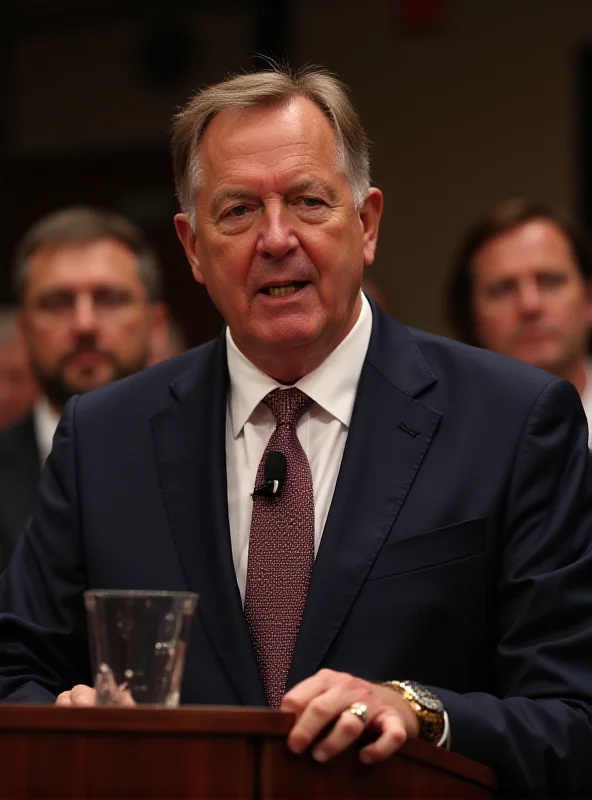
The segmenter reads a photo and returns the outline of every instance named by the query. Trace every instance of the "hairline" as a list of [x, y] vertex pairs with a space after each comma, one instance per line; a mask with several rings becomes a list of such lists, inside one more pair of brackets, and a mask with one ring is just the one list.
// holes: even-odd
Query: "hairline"
[[16, 264], [14, 282], [19, 302], [23, 304], [31, 278], [34, 258], [42, 251], [46, 249], [58, 249], [72, 247], [79, 245], [83, 246], [105, 241], [113, 241], [119, 243], [132, 255], [134, 262], [134, 269], [140, 284], [145, 292], [146, 300], [151, 303], [157, 301], [154, 296], [154, 292], [151, 286], [151, 281], [146, 279], [142, 269], [142, 256], [138, 253], [126, 242], [122, 239], [112, 234], [105, 234], [104, 236], [92, 237], [87, 239], [73, 240], [60, 240], [41, 242], [25, 255], [24, 259]]
[[[463, 341], [473, 345], [482, 346], [477, 337], [474, 300], [475, 272], [475, 261], [483, 247], [502, 236], [516, 231], [534, 222], [546, 222], [554, 226], [566, 240], [578, 273], [585, 285], [590, 285], [592, 281], [591, 263], [587, 274], [585, 262], [589, 261], [589, 248], [583, 231], [569, 218], [544, 203], [519, 198], [499, 204], [468, 230], [463, 239], [456, 258], [456, 266], [450, 279], [448, 295], [448, 318], [452, 326]], [[512, 209], [512, 204], [516, 205], [516, 218], [506, 224], [501, 217], [505, 207]], [[486, 235], [485, 231], [479, 236], [479, 229], [491, 225], [491, 231]], [[465, 307], [461, 306], [464, 298]]]
[[355, 191], [346, 167], [345, 146], [341, 135], [330, 117], [318, 103], [301, 91], [280, 100], [270, 99], [261, 101], [252, 105], [234, 109], [230, 108], [221, 109], [212, 115], [203, 127], [199, 138], [196, 143], [195, 149], [188, 162], [188, 172], [191, 177], [191, 194], [189, 198], [189, 208], [183, 210], [188, 216], [191, 227], [195, 233], [195, 204], [199, 191], [204, 187], [204, 170], [201, 160], [201, 148], [208, 129], [212, 121], [223, 112], [236, 112], [252, 110], [279, 109], [286, 107], [299, 99], [307, 100], [320, 111], [329, 124], [333, 135], [336, 148], [336, 168], [346, 179], [350, 188], [357, 212], [363, 205], [355, 195]]

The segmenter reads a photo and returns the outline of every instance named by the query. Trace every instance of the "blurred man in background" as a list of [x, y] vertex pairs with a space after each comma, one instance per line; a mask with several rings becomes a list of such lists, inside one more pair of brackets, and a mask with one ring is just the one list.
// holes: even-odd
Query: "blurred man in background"
[[18, 312], [15, 308], [7, 307], [0, 308], [0, 430], [23, 418], [31, 409], [38, 393], [38, 388], [32, 374], [25, 348], [18, 330]]
[[514, 199], [498, 205], [470, 228], [459, 248], [451, 281], [448, 301], [451, 322], [463, 341], [533, 364], [573, 383], [581, 396], [590, 428], [592, 428], [592, 361], [588, 353], [589, 333], [592, 317], [592, 251], [582, 232], [543, 203]]
[[165, 350], [168, 326], [168, 313], [161, 299], [161, 276], [156, 256], [142, 232], [126, 219], [112, 213], [88, 208], [70, 208], [53, 213], [39, 220], [24, 236], [17, 248], [14, 269], [15, 289], [21, 305], [21, 332], [31, 366], [42, 392], [31, 413], [16, 425], [0, 433], [0, 569], [4, 567], [32, 509], [41, 468], [51, 449], [53, 435], [65, 403], [72, 395], [81, 394], [138, 371], [162, 357]]

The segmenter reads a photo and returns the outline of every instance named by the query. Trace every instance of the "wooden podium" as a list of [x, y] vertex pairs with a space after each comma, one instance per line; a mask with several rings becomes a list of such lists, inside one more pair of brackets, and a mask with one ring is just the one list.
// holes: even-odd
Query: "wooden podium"
[[0, 705], [0, 799], [69, 800], [145, 800], [208, 799], [313, 800], [317, 798], [491, 798], [495, 796], [495, 777], [489, 768], [417, 741], [408, 743], [400, 754], [383, 763], [369, 767], [360, 762], [354, 749], [327, 763], [317, 765], [308, 753], [297, 757], [288, 751], [284, 741], [293, 721], [293, 715], [264, 709], [217, 707], [183, 707], [176, 709], [140, 708], [101, 708], [75, 709], [50, 706]]

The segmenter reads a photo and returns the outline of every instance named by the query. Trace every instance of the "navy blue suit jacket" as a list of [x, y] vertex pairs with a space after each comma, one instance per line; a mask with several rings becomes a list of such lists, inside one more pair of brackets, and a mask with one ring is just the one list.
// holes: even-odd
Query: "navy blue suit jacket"
[[[288, 683], [292, 685], [325, 666], [375, 680], [410, 678], [435, 687], [451, 718], [452, 749], [492, 766], [511, 793], [592, 794], [592, 515], [587, 488], [587, 433], [583, 411], [574, 386], [523, 364], [404, 327], [373, 306], [373, 328], [336, 489], [315, 564]], [[197, 704], [265, 704], [266, 700], [242, 610], [231, 554], [225, 476], [226, 352], [223, 337], [130, 378], [69, 402], [41, 482], [35, 514], [0, 584], [0, 698], [47, 702], [76, 683], [91, 683], [82, 592], [87, 588], [195, 590], [201, 596], [187, 652], [181, 702]]]

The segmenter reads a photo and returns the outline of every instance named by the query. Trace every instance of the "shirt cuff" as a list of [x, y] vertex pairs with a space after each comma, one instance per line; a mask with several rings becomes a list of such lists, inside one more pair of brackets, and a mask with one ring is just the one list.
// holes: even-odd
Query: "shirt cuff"
[[448, 716], [446, 712], [444, 712], [444, 730], [441, 739], [437, 742], [436, 746], [446, 748], [444, 749], [450, 750], [451, 736], [449, 720]]

